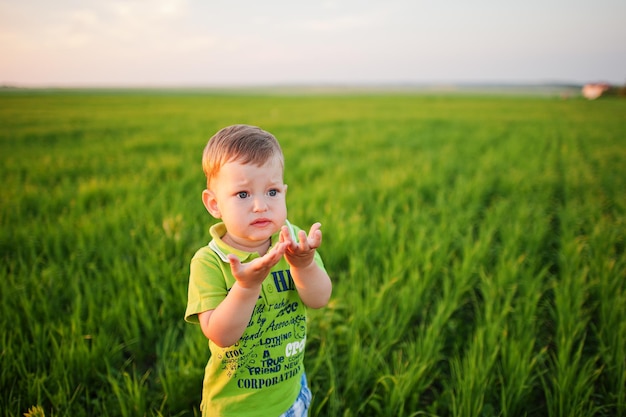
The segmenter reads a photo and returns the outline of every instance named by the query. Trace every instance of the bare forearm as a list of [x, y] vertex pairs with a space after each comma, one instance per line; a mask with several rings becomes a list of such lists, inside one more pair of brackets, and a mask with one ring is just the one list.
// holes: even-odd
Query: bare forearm
[[208, 338], [219, 346], [223, 347], [232, 346], [240, 339], [248, 325], [260, 293], [260, 287], [256, 288], [243, 288], [236, 283], [230, 290], [228, 295], [211, 314], [209, 320], [203, 324], [203, 332]]
[[326, 305], [330, 298], [332, 290], [332, 283], [326, 271], [313, 262], [309, 266], [302, 268], [291, 268], [291, 274], [299, 294], [304, 304], [311, 308], [320, 308]]

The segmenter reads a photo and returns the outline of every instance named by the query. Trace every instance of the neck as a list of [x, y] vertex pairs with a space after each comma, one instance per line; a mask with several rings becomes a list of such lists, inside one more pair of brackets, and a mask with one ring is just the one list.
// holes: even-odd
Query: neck
[[256, 245], [245, 245], [238, 242], [232, 239], [230, 235], [227, 233], [221, 238], [225, 243], [239, 250], [252, 253], [255, 252], [259, 254], [259, 256], [264, 256], [267, 252], [271, 244], [271, 239], [267, 239], [267, 240]]

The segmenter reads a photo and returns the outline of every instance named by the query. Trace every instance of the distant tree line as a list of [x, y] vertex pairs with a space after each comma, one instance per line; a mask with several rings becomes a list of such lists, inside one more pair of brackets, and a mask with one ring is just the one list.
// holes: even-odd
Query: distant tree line
[[617, 97], [626, 98], [626, 85], [621, 85], [623, 86], [610, 86], [608, 90], [605, 91], [602, 95], [602, 97]]

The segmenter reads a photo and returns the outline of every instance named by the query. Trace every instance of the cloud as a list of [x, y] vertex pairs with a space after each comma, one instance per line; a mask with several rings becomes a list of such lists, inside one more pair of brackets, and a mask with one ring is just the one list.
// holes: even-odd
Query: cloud
[[304, 29], [316, 32], [333, 33], [361, 29], [371, 27], [377, 24], [375, 19], [371, 16], [365, 15], [347, 15], [343, 16], [316, 19], [310, 20], [303, 22], [302, 26]]
[[144, 16], [149, 20], [166, 18], [167, 19], [181, 17], [185, 16], [188, 11], [188, 2], [185, 0], [161, 0], [157, 1], [139, 0], [134, 0], [130, 1], [122, 1], [103, 3], [105, 7], [109, 8], [114, 14], [122, 18], [128, 18], [132, 19], [138, 16]]
[[[18, 40], [17, 47], [40, 48], [71, 49], [87, 47], [98, 47], [114, 44], [121, 48], [137, 45], [143, 40], [155, 39], [162, 41], [173, 34], [177, 34], [177, 30], [169, 31], [177, 26], [182, 26], [188, 11], [188, 4], [186, 0], [163, 0], [157, 1], [135, 0], [120, 2], [85, 2], [74, 4], [59, 5], [47, 13], [37, 13], [34, 5], [27, 2], [22, 6], [12, 6], [10, 11], [13, 16], [18, 16], [21, 25], [1, 25], [5, 29], [0, 29], [0, 38], [9, 38], [13, 41]], [[163, 35], [168, 32], [168, 37]]]
[[582, 0], [576, 0], [566, 7], [555, 1], [536, 0], [505, 6], [493, 0], [478, 0], [470, 5], [457, 0], [452, 3], [402, 0], [391, 0], [381, 3], [352, 0], [324, 0], [308, 3], [273, 0], [264, 3], [190, 0], [60, 0], [53, 2], [45, 0], [0, 0], [0, 82], [33, 83], [171, 83], [356, 80], [486, 79], [521, 77], [541, 78], [541, 74], [576, 74], [585, 68], [585, 73], [612, 71], [611, 79], [623, 80], [624, 25], [619, 24], [623, 3], [616, 0], [597, 0], [603, 7], [593, 7], [594, 19], [587, 18], [592, 7]]

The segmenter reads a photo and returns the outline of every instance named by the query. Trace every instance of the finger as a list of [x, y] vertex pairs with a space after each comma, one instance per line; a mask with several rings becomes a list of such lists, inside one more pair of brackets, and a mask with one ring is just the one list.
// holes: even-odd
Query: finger
[[311, 226], [308, 238], [310, 247], [315, 249], [321, 245], [322, 240], [321, 223], [317, 222]]
[[258, 268], [265, 268], [269, 269], [278, 263], [281, 259], [285, 252], [285, 242], [281, 243], [277, 243], [275, 247], [270, 251], [263, 256], [257, 259], [255, 263]]
[[291, 246], [293, 243], [292, 238], [291, 240], [291, 235], [287, 226], [282, 226], [280, 235], [279, 242], [284, 242], [288, 245]]
[[278, 242], [271, 251], [266, 254], [266, 256], [269, 255], [273, 258], [274, 258], [278, 261], [284, 254], [286, 250], [286, 248], [288, 244], [285, 242]]
[[304, 251], [307, 250], [309, 245], [307, 233], [302, 230], [301, 229], [298, 233], [299, 246], [300, 250]]
[[317, 231], [321, 229], [321, 223], [319, 222], [315, 222], [311, 227], [309, 233], [309, 235], [312, 235]]
[[232, 272], [235, 277], [239, 275], [239, 273], [241, 270], [242, 266], [241, 262], [238, 257], [232, 254], [228, 254], [227, 257], [229, 261], [231, 269]]

